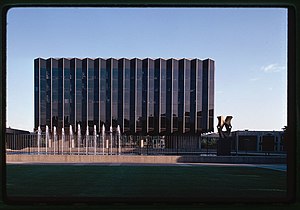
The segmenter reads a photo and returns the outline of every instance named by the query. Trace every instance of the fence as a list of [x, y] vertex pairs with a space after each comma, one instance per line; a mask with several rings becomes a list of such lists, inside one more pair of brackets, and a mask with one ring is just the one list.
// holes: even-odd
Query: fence
[[[193, 154], [208, 153], [207, 149], [201, 149], [201, 136], [130, 136], [113, 134], [103, 135], [93, 135], [89, 136], [79, 135], [57, 135], [35, 134], [6, 134], [6, 150], [7, 154], [37, 154], [60, 155], [135, 155], [137, 154], [144, 155]], [[215, 153], [216, 151], [210, 151], [210, 153]]]
[[[38, 134], [6, 134], [6, 154], [32, 154], [63, 155], [185, 155], [190, 154], [215, 156], [217, 152], [217, 139], [215, 138], [211, 139], [199, 136], [133, 136], [119, 135], [114, 133], [110, 133], [103, 135], [91, 135], [87, 136], [83, 135], [54, 135]], [[237, 150], [232, 143], [231, 155], [270, 155], [270, 153], [275, 154], [285, 154], [285, 152], [280, 151], [248, 150]]]

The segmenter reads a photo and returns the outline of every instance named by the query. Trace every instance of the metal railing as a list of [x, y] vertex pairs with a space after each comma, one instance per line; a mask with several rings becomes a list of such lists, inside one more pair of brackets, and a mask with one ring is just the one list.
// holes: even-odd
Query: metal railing
[[[24, 154], [47, 155], [144, 155], [193, 154], [198, 154], [208, 152], [205, 148], [201, 150], [201, 137], [199, 136], [151, 136], [130, 136], [113, 134], [101, 135], [92, 135], [88, 136], [82, 135], [61, 135], [31, 134], [6, 134], [6, 154]], [[215, 151], [210, 151], [210, 153], [215, 153]]]
[[[209, 140], [200, 136], [145, 136], [119, 135], [116, 133], [110, 133], [103, 135], [69, 135], [50, 135], [33, 133], [35, 134], [6, 134], [6, 154], [21, 154], [44, 155], [185, 155], [189, 154], [200, 155], [216, 155], [217, 151], [217, 140]], [[283, 151], [276, 152], [276, 151], [269, 152], [258, 150], [237, 150], [232, 147], [231, 154], [234, 155], [252, 155], [287, 154]]]

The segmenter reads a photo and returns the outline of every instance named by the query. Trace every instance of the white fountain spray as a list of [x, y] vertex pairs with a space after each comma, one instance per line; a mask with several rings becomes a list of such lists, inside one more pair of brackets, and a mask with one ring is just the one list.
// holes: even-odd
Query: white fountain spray
[[40, 126], [38, 126], [38, 135], [37, 142], [38, 152], [38, 156], [40, 153], [40, 148], [41, 134], [42, 132]]
[[64, 148], [65, 136], [65, 132], [63, 127], [62, 129], [62, 153], [61, 153], [63, 156]]
[[49, 142], [49, 147], [51, 147], [51, 140], [50, 142], [49, 139], [49, 128], [46, 124], [46, 135], [45, 139], [46, 137], [45, 144], [46, 144], [45, 151], [47, 155], [48, 144], [48, 140]]
[[81, 136], [81, 131], [80, 124], [78, 124], [77, 137], [77, 142], [78, 146], [77, 144], [78, 150], [78, 156], [80, 152], [80, 148]]
[[69, 137], [70, 141], [69, 145], [70, 153], [71, 155], [72, 149], [73, 148], [75, 147], [74, 142], [74, 137], [73, 132], [72, 125], [70, 125], [69, 130]]
[[105, 127], [103, 123], [102, 130], [102, 139], [103, 153], [102, 153], [104, 156], [104, 152], [105, 148], [104, 150], [105, 146], [104, 143], [105, 145]]
[[57, 142], [57, 135], [56, 126], [54, 126], [54, 132], [53, 136], [54, 134], [53, 139], [54, 142], [53, 143], [53, 147], [54, 155], [56, 151], [55, 150], [55, 142]]
[[94, 126], [94, 130], [93, 134], [94, 140], [94, 155], [96, 155], [97, 141], [97, 129], [95, 124]]
[[121, 152], [121, 136], [120, 127], [118, 124], [117, 128], [117, 132], [118, 144], [118, 153], [120, 156]]
[[86, 133], [85, 145], [86, 147], [86, 156], [88, 153], [88, 146], [89, 140], [88, 142], [89, 138], [89, 128], [87, 124]]

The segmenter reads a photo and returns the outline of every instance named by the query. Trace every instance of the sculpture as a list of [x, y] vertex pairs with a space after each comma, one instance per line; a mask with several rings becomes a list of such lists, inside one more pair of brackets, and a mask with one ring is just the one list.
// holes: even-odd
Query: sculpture
[[[217, 149], [217, 155], [231, 155], [231, 138], [230, 136], [232, 127], [231, 124], [232, 116], [227, 116], [225, 120], [223, 116], [218, 116], [218, 123], [217, 127], [220, 139], [219, 137], [219, 139]], [[226, 131], [223, 131], [224, 125], [226, 129]]]
[[[231, 132], [231, 127], [232, 129], [231, 123], [231, 119], [234, 117], [230, 116], [227, 116], [225, 120], [223, 116], [219, 116], [217, 117], [218, 119], [218, 125], [217, 127], [220, 138], [225, 139], [223, 138], [228, 138]], [[223, 131], [224, 125], [226, 129], [226, 131]]]

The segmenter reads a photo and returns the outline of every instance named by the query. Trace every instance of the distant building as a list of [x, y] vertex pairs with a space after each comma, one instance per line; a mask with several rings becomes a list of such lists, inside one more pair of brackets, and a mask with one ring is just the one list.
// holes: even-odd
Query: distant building
[[[249, 152], [249, 153], [253, 152], [260, 152], [264, 153], [273, 152], [282, 152], [286, 151], [286, 140], [284, 137], [284, 131], [258, 131], [241, 130], [237, 131], [233, 131], [231, 134], [231, 153], [238, 152], [244, 153]], [[217, 146], [216, 142], [219, 140], [219, 133], [210, 133], [202, 135], [202, 140], [208, 139], [208, 143], [213, 144], [209, 147], [216, 150]], [[206, 147], [206, 141], [203, 141], [203, 147]]]
[[282, 131], [253, 131], [245, 130], [243, 131], [236, 131], [232, 132], [234, 139], [233, 143], [233, 147], [238, 149], [238, 151], [249, 151], [270, 152], [275, 152], [286, 151], [286, 143], [284, 140], [284, 132]]
[[87, 58], [83, 59], [73, 58], [46, 59], [38, 58], [34, 60], [34, 112], [35, 130], [39, 125], [44, 132], [47, 124], [51, 131], [55, 125], [60, 130], [63, 126], [67, 130], [71, 124], [75, 132], [79, 123], [84, 134], [87, 124], [92, 131], [94, 125], [99, 129], [104, 123], [107, 129], [112, 125], [114, 129], [120, 124], [121, 133], [137, 135], [165, 135], [182, 134], [193, 135], [214, 130], [214, 88], [215, 68], [214, 61], [210, 59], [203, 60], [195, 59], [175, 59], [171, 58], [166, 60], [161, 58], [155, 59], [146, 58], [142, 60], [137, 58], [131, 59], [117, 59], [111, 58], [107, 59], [99, 58], [95, 59]]
[[[8, 127], [10, 128], [6, 128], [6, 140], [5, 138], [6, 144], [6, 148], [12, 150], [19, 150], [29, 146], [30, 144], [30, 142], [25, 138], [17, 138], [21, 136], [29, 136], [30, 132], [25, 130], [15, 129]], [[19, 136], [17, 137], [15, 136]]]
[[25, 130], [15, 129], [8, 127], [10, 128], [6, 128], [6, 134], [30, 134], [30, 132]]

